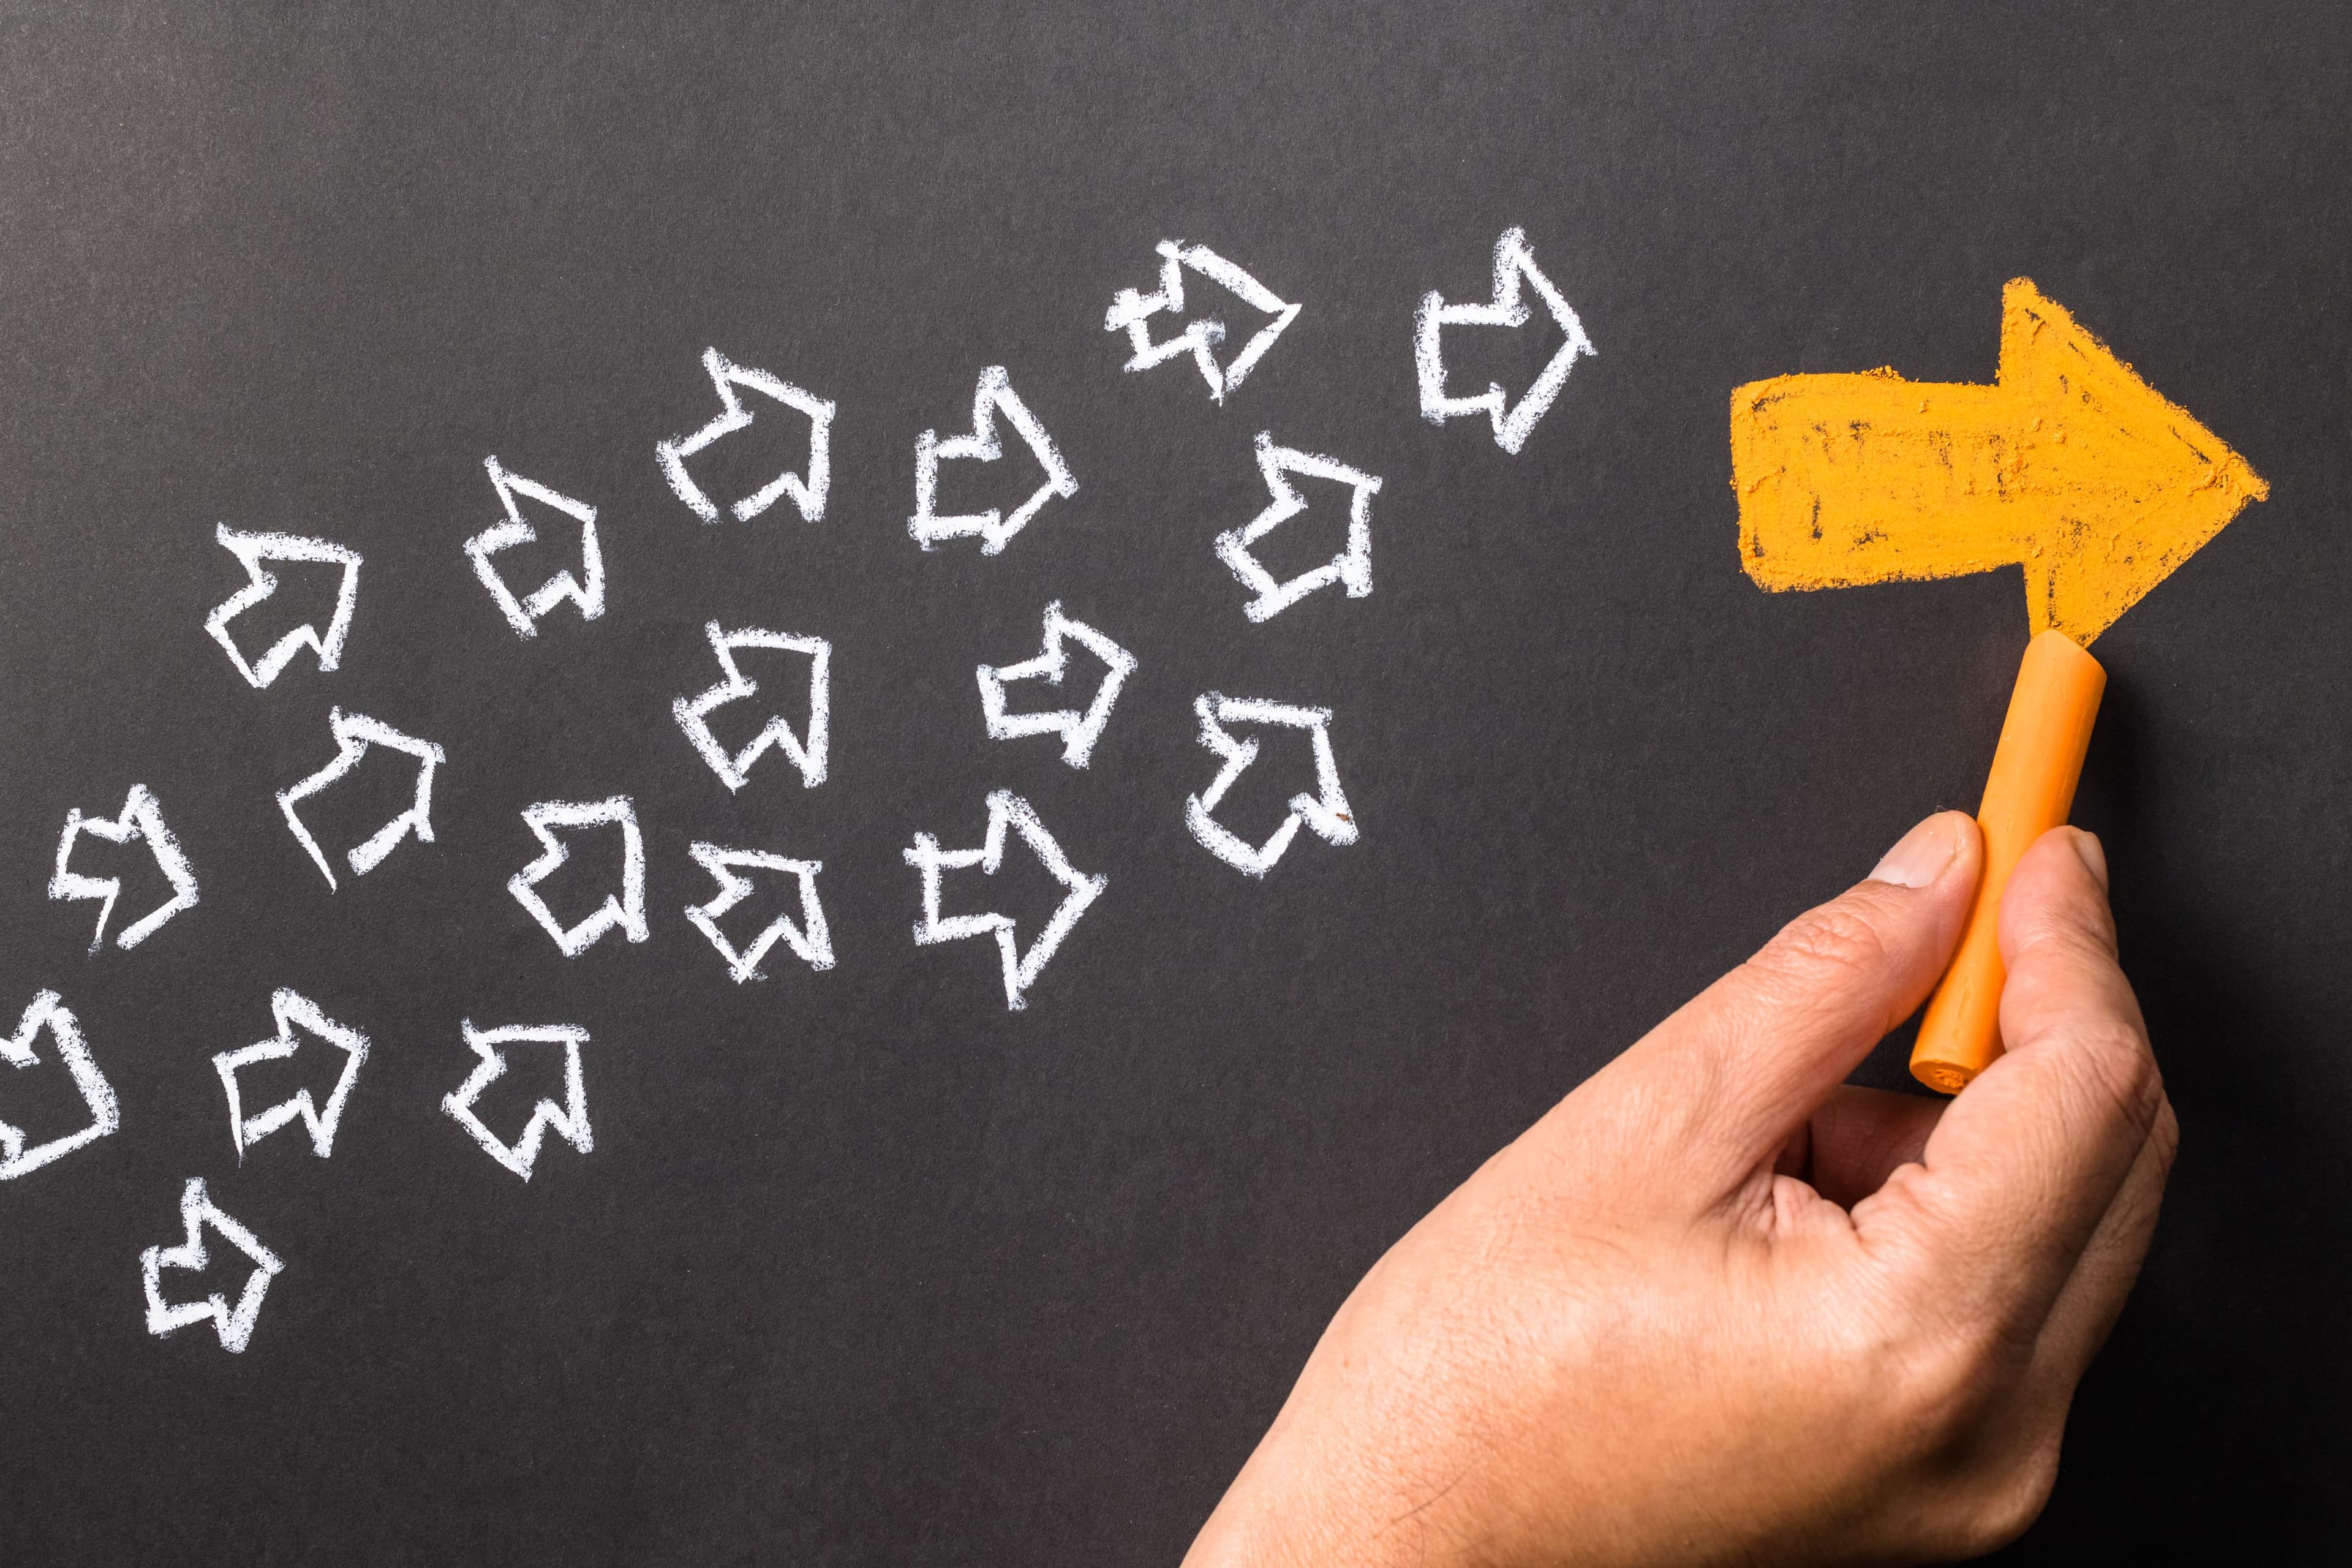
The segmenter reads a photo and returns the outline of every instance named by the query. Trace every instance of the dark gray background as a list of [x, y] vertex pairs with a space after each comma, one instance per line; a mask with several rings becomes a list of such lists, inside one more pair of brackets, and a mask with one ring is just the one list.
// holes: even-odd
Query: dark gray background
[[[2347, 967], [2347, 39], [2332, 7], [1581, 6], [395, 7], [66, 5], [0, 12], [0, 1006], [60, 989], [122, 1098], [122, 1131], [0, 1192], [0, 1539], [12, 1561], [655, 1561], [939, 1564], [1172, 1563], [1265, 1424], [1329, 1311], [1388, 1241], [1549, 1103], [1933, 807], [1975, 803], [2025, 628], [2017, 576], [1769, 596], [1737, 570], [1726, 398], [1755, 376], [1892, 364], [1915, 379], [1989, 380], [2003, 279], [2027, 274], [2250, 459], [2273, 490], [2099, 642], [2112, 681], [2076, 818], [2107, 837], [2125, 942], [2186, 1132], [2149, 1272], [2080, 1399], [2053, 1506], [2011, 1562], [2139, 1563], [2155, 1548], [2312, 1563], [2345, 1547]], [[1410, 322], [1423, 290], [1481, 297], [1496, 234], [1517, 223], [1598, 344], [1521, 455], [1416, 416]], [[988, 943], [915, 950], [914, 830], [973, 844], [996, 786], [1024, 792], [1078, 865], [1111, 879], [1018, 1016], [1005, 1013]], [[1261, 886], [1186, 837], [1181, 802], [1212, 775], [1189, 707], [1203, 689], [1326, 704], [1362, 841], [1338, 850], [1305, 836]], [[701, 528], [662, 486], [652, 445], [708, 417], [707, 344], [839, 401], [830, 514]], [[1323, 594], [1256, 627], [1209, 543], [1264, 504], [1249, 446], [1258, 429], [1378, 472], [1372, 597]], [[834, 779], [807, 792], [774, 760], [730, 798], [667, 715], [717, 676], [699, 628], [710, 616], [835, 639]], [[915, 433], [964, 429], [977, 368], [1004, 363], [1081, 479], [998, 559], [908, 541]], [[327, 760], [332, 702], [441, 741], [440, 837], [330, 897], [270, 797]], [[1307, 309], [1223, 409], [1185, 363], [1130, 377], [1100, 315], [1171, 236], [1210, 243]], [[242, 579], [216, 521], [331, 535], [367, 557], [345, 668], [247, 689], [201, 626]], [[565, 962], [501, 888], [532, 852], [521, 805], [630, 791], [647, 826], [655, 939]], [[593, 1154], [551, 1143], [528, 1187], [489, 1163], [437, 1109], [469, 1068], [463, 1018], [586, 1026]], [[274, 986], [293, 985], [375, 1040], [331, 1162], [287, 1131], [235, 1163], [209, 1058], [267, 1034]], [[516, 640], [458, 548], [497, 515], [483, 457], [600, 507], [611, 611]], [[109, 811], [147, 782], [195, 862], [205, 901], [134, 952], [84, 955], [93, 909], [43, 897], [66, 809]], [[683, 850], [697, 837], [817, 856], [841, 964], [738, 989], [677, 910], [709, 889]], [[982, 735], [971, 668], [1028, 656], [1052, 597], [1142, 658], [1089, 772]], [[138, 1251], [177, 1237], [176, 1194], [191, 1174], [288, 1259], [247, 1355], [142, 1331]], [[1270, 751], [1233, 812], [1262, 830], [1307, 779], [1303, 748]], [[1461, 334], [1462, 377], [1525, 383], [1545, 347]], [[1033, 484], [1012, 465], [949, 480], [979, 505]], [[1052, 890], [1008, 875], [1014, 913], [1041, 920]]]

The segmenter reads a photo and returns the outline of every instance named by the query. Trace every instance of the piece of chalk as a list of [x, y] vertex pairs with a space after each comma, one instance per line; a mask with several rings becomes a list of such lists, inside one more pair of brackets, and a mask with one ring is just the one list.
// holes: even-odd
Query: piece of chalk
[[2067, 820], [2106, 678], [2099, 662], [2064, 633], [2049, 629], [2032, 638], [2024, 655], [1978, 815], [1983, 838], [1983, 871], [1958, 948], [1923, 1017], [1909, 1066], [1916, 1079], [1943, 1093], [1956, 1094], [2003, 1050], [1998, 1016], [2006, 973], [1997, 941], [1999, 909], [2007, 881], [2021, 856], [2042, 834]]

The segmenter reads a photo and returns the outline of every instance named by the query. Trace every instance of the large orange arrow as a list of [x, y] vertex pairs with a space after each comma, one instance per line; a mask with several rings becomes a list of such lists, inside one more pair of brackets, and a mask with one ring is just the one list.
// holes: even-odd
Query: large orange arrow
[[2268, 489], [2249, 465], [2184, 410], [2166, 400], [2027, 279], [2006, 285], [1996, 384], [1906, 383], [1892, 372], [1790, 375], [1745, 384], [1732, 394], [1730, 436], [1743, 567], [1767, 589], [1808, 589], [1972, 574], [2014, 563], [2023, 566], [2032, 630], [2058, 629], [2086, 645]]

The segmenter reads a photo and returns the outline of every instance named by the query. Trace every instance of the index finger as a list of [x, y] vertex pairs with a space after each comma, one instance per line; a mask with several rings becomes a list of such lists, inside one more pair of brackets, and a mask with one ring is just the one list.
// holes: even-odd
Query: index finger
[[2044, 1317], [2151, 1133], [2165, 1096], [2137, 1000], [2119, 966], [2098, 841], [2075, 828], [2047, 832], [2021, 858], [2003, 895], [1999, 934], [2008, 973], [2000, 1014], [2006, 1050], [1953, 1100], [1927, 1142], [1920, 1166], [1906, 1168], [1853, 1212], [1864, 1238], [1899, 1240], [1958, 1267], [1937, 1273], [1961, 1293], [1955, 1304], [1992, 1308], [2002, 1321], [2037, 1323]]

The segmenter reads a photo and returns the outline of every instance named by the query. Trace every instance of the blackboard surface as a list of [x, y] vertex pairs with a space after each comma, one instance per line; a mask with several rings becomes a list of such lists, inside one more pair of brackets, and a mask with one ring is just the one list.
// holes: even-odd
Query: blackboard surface
[[[2348, 976], [2347, 135], [2347, 28], [2328, 6], [1313, 6], [362, 7], [10, 6], [0, 31], [0, 1018], [56, 990], [119, 1099], [121, 1129], [0, 1188], [0, 1553], [12, 1562], [1172, 1563], [1274, 1411], [1328, 1313], [1389, 1241], [1539, 1110], [1933, 807], [1974, 805], [2026, 626], [2017, 575], [1768, 595], [1738, 570], [1725, 399], [1759, 375], [1891, 365], [1914, 379], [1990, 381], [2004, 279], [2025, 275], [2249, 458], [2273, 490], [2099, 641], [2112, 683], [2075, 817], [2107, 838], [2126, 949], [2186, 1133], [2147, 1275], [2079, 1400], [2053, 1507], [2005, 1562], [2331, 1561], [2347, 1547]], [[1412, 341], [1421, 297], [1484, 300], [1497, 237], [1517, 226], [1594, 344], [1516, 456], [1478, 419], [1421, 419]], [[1102, 891], [1012, 1012], [990, 939], [919, 946], [915, 835], [978, 847], [992, 790], [1016, 793]], [[1209, 691], [1325, 708], [1357, 842], [1300, 835], [1261, 881], [1203, 851], [1184, 812], [1218, 770], [1192, 708]], [[715, 416], [708, 347], [835, 403], [826, 510], [701, 524], [665, 483], [654, 446]], [[1323, 588], [1259, 625], [1213, 542], [1265, 508], [1258, 433], [1372, 473], [1370, 594]], [[975, 377], [1000, 364], [1077, 479], [998, 553], [909, 539], [918, 434], [969, 432]], [[709, 621], [829, 639], [830, 768], [814, 789], [772, 752], [730, 793], [670, 711], [719, 680]], [[333, 708], [438, 743], [434, 833], [330, 891], [273, 798], [335, 757]], [[1304, 309], [1222, 405], [1187, 356], [1132, 375], [1105, 310], [1159, 283], [1160, 240], [1207, 245]], [[538, 852], [523, 808], [625, 795], [643, 826], [649, 937], [564, 956], [505, 886]], [[247, 579], [217, 524], [328, 538], [364, 558], [339, 668], [305, 652], [256, 689], [204, 629]], [[526, 1184], [442, 1110], [477, 1065], [464, 1023], [578, 1026], [593, 1151], [548, 1136]], [[97, 905], [46, 896], [68, 812], [106, 816], [147, 785], [200, 881], [200, 900], [131, 948], [86, 952]], [[268, 1037], [280, 986], [369, 1037], [329, 1159], [292, 1125], [236, 1150], [213, 1058]], [[463, 548], [501, 519], [490, 458], [596, 510], [607, 605], [510, 631]], [[1138, 658], [1085, 771], [1049, 739], [989, 740], [972, 671], [1035, 657], [1049, 601]], [[204, 1326], [149, 1335], [140, 1255], [176, 1243], [188, 1178], [282, 1260], [242, 1355]], [[712, 896], [695, 840], [817, 859], [834, 968], [776, 949], [744, 984], [680, 911]], [[1316, 780], [1302, 731], [1276, 733], [1220, 814], [1257, 840]], [[1061, 890], [1013, 852], [998, 879], [949, 871], [949, 912], [1003, 910], [1033, 932]], [[1459, 383], [1525, 386], [1558, 342], [1463, 328]], [[1011, 509], [1040, 480], [1009, 430], [1007, 462], [946, 466], [941, 506]], [[261, 646], [333, 601], [336, 568], [299, 564], [236, 630]], [[807, 432], [772, 416], [709, 454], [715, 489], [774, 473]], [[113, 930], [169, 894], [149, 861], [84, 836], [75, 869], [127, 878]], [[353, 844], [405, 787], [373, 752], [325, 816]], [[609, 828], [546, 889], [576, 919], [616, 877]], [[0, 1117], [73, 1119], [54, 1068], [0, 1075]], [[1339, 548], [1344, 515], [1328, 484], [1292, 523], [1296, 572]], [[517, 1126], [561, 1068], [520, 1055], [487, 1117]], [[506, 560], [525, 589], [577, 554], [547, 525]], [[215, 1236], [212, 1268], [165, 1278], [183, 1300], [242, 1283]], [[310, 1046], [289, 1069], [322, 1101], [337, 1073]], [[776, 691], [798, 668], [772, 650], [743, 664]], [[1865, 1075], [1900, 1083], [1900, 1040]]]

